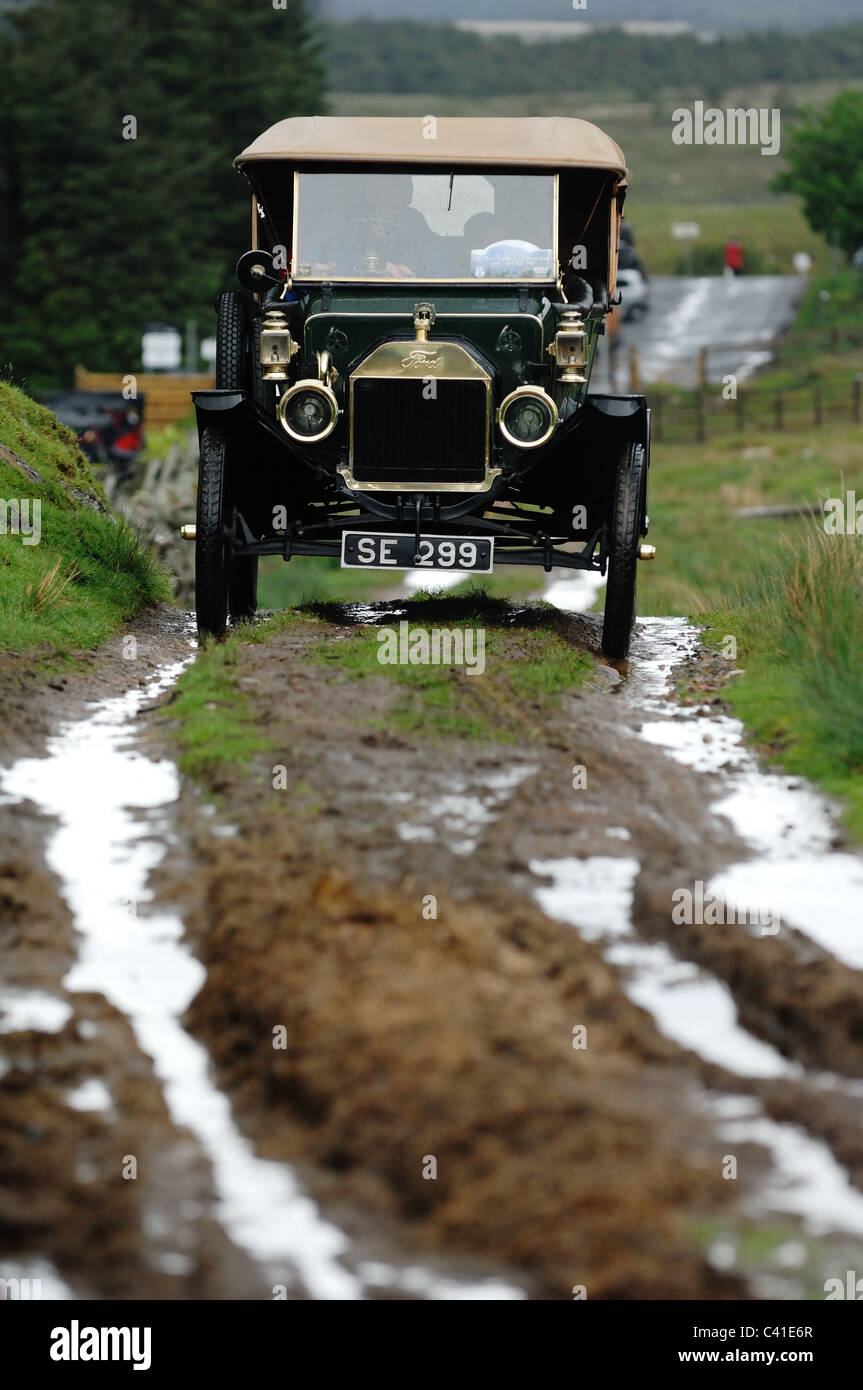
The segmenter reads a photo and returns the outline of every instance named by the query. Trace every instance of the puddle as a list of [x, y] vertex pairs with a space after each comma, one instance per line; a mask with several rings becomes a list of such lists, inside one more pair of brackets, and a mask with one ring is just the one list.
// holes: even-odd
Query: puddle
[[531, 861], [532, 872], [553, 879], [552, 885], [535, 889], [536, 899], [547, 914], [576, 927], [585, 939], [601, 943], [605, 960], [622, 970], [622, 987], [629, 998], [652, 1015], [661, 1033], [708, 1061], [718, 1063], [739, 1074], [764, 1077], [781, 1076], [800, 1078], [803, 1069], [787, 1060], [774, 1048], [740, 1027], [732, 995], [722, 983], [690, 963], [678, 960], [663, 943], [644, 943], [635, 938], [631, 924], [633, 890], [641, 866], [635, 858], [596, 856], [583, 860]]
[[[639, 620], [622, 698], [634, 709], [649, 716], [639, 734], [687, 766], [720, 776], [722, 792], [713, 809], [727, 817], [759, 857], [716, 875], [705, 891], [724, 895], [728, 902], [781, 906], [794, 925], [850, 965], [863, 966], [863, 860], [831, 850], [837, 836], [829, 802], [801, 780], [762, 771], [743, 744], [743, 726], [736, 720], [668, 701], [670, 671], [696, 650], [699, 633], [682, 619]], [[859, 1084], [825, 1074], [812, 1075], [739, 1025], [733, 994], [724, 984], [692, 963], [678, 960], [664, 943], [645, 943], [635, 936], [631, 923], [633, 893], [640, 866], [633, 856], [611, 856], [531, 862], [531, 871], [553, 882], [536, 887], [535, 896], [544, 910], [599, 944], [607, 961], [619, 969], [627, 997], [651, 1014], [661, 1032], [700, 1057], [745, 1077], [805, 1079], [821, 1089], [842, 1089], [848, 1096], [860, 1094]], [[760, 1218], [773, 1211], [794, 1214], [813, 1232], [863, 1233], [863, 1199], [827, 1146], [797, 1126], [772, 1122], [756, 1099], [713, 1095], [706, 1102], [721, 1122], [720, 1132], [726, 1142], [750, 1142], [768, 1150], [773, 1160], [771, 1175], [750, 1198]]]
[[476, 576], [479, 572], [462, 570], [455, 573], [449, 573], [438, 570], [413, 570], [405, 573], [403, 581], [403, 588], [406, 593], [411, 594], [424, 591], [431, 593], [448, 591], [467, 580]]
[[74, 1109], [84, 1112], [111, 1110], [113, 1103], [111, 1094], [104, 1082], [97, 1078], [90, 1078], [79, 1086], [67, 1092], [65, 1097], [67, 1105]]
[[[538, 903], [552, 916], [576, 926], [584, 937], [604, 943], [603, 958], [621, 971], [621, 984], [628, 997], [651, 1015], [662, 1033], [704, 1059], [746, 1077], [803, 1079], [804, 1070], [740, 1026], [730, 990], [690, 963], [677, 960], [663, 943], [647, 944], [633, 938], [630, 923], [632, 888], [639, 869], [637, 861], [599, 856], [589, 860], [532, 861], [533, 872], [554, 878], [553, 886], [536, 889]], [[826, 1144], [796, 1126], [771, 1121], [757, 1100], [744, 1096], [705, 1096], [704, 1104], [720, 1121], [718, 1132], [726, 1143], [752, 1143], [768, 1150], [774, 1163], [769, 1176], [749, 1197], [750, 1213], [759, 1219], [776, 1212], [797, 1215], [814, 1235], [829, 1232], [863, 1234], [863, 1195], [854, 1187]], [[836, 1078], [818, 1077], [816, 1083], [836, 1085]], [[602, 901], [602, 882], [607, 886], [607, 901]]]
[[46, 992], [10, 988], [0, 992], [0, 1033], [4, 1034], [31, 1030], [49, 1033], [59, 1032], [73, 1015], [73, 1009], [67, 1002]]
[[757, 857], [728, 867], [708, 882], [704, 891], [792, 925], [851, 968], [863, 970], [863, 857], [832, 849], [839, 835], [830, 801], [801, 779], [762, 769], [744, 744], [745, 729], [739, 720], [714, 712], [711, 706], [670, 706], [667, 697], [671, 666], [695, 653], [699, 639], [698, 631], [681, 619], [639, 620], [630, 676], [622, 693], [628, 704], [664, 717], [643, 723], [639, 736], [664, 749], [678, 761], [699, 771], [723, 773], [722, 793], [711, 808], [727, 819], [741, 838], [750, 845]]
[[[151, 900], [147, 877], [162, 857], [168, 831], [158, 813], [177, 799], [180, 779], [174, 763], [145, 758], [133, 745], [135, 715], [177, 680], [185, 662], [164, 668], [144, 689], [102, 702], [86, 720], [65, 725], [49, 743], [45, 759], [22, 759], [0, 775], [0, 787], [9, 799], [30, 799], [58, 822], [47, 849], [48, 864], [60, 879], [80, 937], [79, 957], [64, 980], [66, 990], [99, 992], [128, 1017], [141, 1049], [152, 1057], [174, 1123], [193, 1132], [212, 1164], [219, 1220], [230, 1238], [260, 1263], [273, 1283], [292, 1285], [296, 1274], [314, 1299], [356, 1299], [365, 1296], [362, 1277], [347, 1267], [348, 1239], [302, 1191], [289, 1166], [260, 1159], [233, 1122], [229, 1102], [211, 1081], [208, 1054], [183, 1028], [180, 1019], [203, 983], [204, 968], [185, 945], [182, 921], [174, 913], [139, 913]], [[389, 1282], [396, 1287], [406, 1279], [429, 1298], [522, 1299], [523, 1291], [499, 1280], [444, 1280], [435, 1274], [392, 1267]], [[8, 991], [2, 1000], [8, 1024], [57, 1030], [72, 1013], [68, 1005], [47, 995]], [[170, 1247], [156, 1252], [162, 1268], [186, 1274], [190, 1267], [182, 1230], [173, 1230], [167, 1216], [151, 1212], [149, 1235], [157, 1234]], [[100, 1109], [107, 1097], [90, 1081], [67, 1097], [77, 1108]]]
[[532, 860], [529, 866], [533, 873], [553, 880], [551, 886], [544, 885], [534, 891], [540, 905], [549, 915], [578, 927], [580, 934], [588, 940], [597, 941], [620, 935], [629, 935], [633, 889], [640, 869], [639, 860], [627, 857], [595, 856], [587, 859], [573, 858], [549, 861]]
[[19, 1257], [0, 1262], [0, 1301], [70, 1301], [76, 1298], [69, 1286], [60, 1276], [52, 1263], [40, 1257]]
[[563, 572], [564, 574], [550, 581], [539, 597], [564, 612], [589, 612], [593, 607], [599, 594], [606, 584], [606, 578], [594, 571], [582, 571], [575, 570]]
[[706, 1097], [705, 1104], [719, 1119], [718, 1132], [730, 1143], [752, 1143], [767, 1149], [773, 1157], [773, 1171], [754, 1199], [759, 1215], [764, 1209], [799, 1216], [809, 1234], [818, 1235], [839, 1231], [863, 1235], [863, 1194], [851, 1186], [844, 1172], [825, 1143], [814, 1139], [798, 1126], [777, 1123], [764, 1114], [759, 1104], [747, 1096]]
[[424, 801], [421, 808], [424, 819], [420, 821], [403, 820], [398, 827], [399, 837], [406, 842], [433, 842], [440, 836], [454, 854], [465, 855], [472, 853], [478, 843], [482, 831], [518, 786], [537, 769], [533, 765], [512, 767], [490, 774], [485, 778], [482, 792], [470, 792], [466, 781], [449, 782], [451, 791]]

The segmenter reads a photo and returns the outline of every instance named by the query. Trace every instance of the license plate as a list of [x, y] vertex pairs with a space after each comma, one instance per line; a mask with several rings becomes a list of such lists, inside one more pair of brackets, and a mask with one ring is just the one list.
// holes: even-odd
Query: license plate
[[414, 534], [349, 532], [342, 534], [341, 566], [347, 568], [412, 570], [426, 569], [439, 571], [492, 573], [493, 568], [493, 538], [485, 537], [422, 536], [418, 543]]

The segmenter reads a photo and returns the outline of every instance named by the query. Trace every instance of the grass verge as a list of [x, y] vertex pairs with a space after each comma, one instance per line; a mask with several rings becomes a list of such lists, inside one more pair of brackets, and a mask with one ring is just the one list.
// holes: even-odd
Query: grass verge
[[265, 642], [296, 620], [292, 613], [280, 613], [262, 622], [238, 625], [221, 641], [203, 640], [195, 660], [181, 675], [171, 701], [165, 707], [166, 717], [171, 721], [173, 735], [179, 746], [178, 766], [182, 772], [218, 793], [220, 769], [227, 766], [248, 763], [254, 753], [270, 745], [260, 724], [253, 700], [243, 691], [238, 681], [238, 657], [243, 644]]
[[[410, 616], [380, 628], [361, 626], [346, 639], [325, 643], [315, 652], [314, 659], [324, 665], [337, 661], [339, 673], [355, 678], [388, 677], [400, 687], [399, 700], [387, 716], [387, 725], [409, 733], [510, 743], [532, 740], [537, 715], [558, 705], [562, 696], [577, 690], [594, 669], [593, 657], [561, 636], [559, 615], [543, 605], [525, 612], [479, 587], [467, 594], [431, 598], [418, 595], [409, 604]], [[433, 636], [444, 627], [453, 634], [453, 649], [464, 654], [461, 664], [434, 664]]]
[[[826, 498], [863, 497], [863, 462], [859, 428], [844, 422], [801, 433], [765, 435], [756, 447], [732, 441], [696, 449], [685, 445], [659, 447], [651, 473], [651, 537], [659, 547], [656, 563], [639, 570], [639, 613], [657, 615], [687, 615], [711, 628], [708, 641], [736, 637], [738, 664], [746, 673], [726, 689], [727, 698], [769, 759], [816, 782], [844, 802], [846, 827], [863, 840], [863, 721], [858, 704], [863, 677], [863, 536], [826, 534], [821, 519]], [[740, 518], [740, 508], [809, 504], [816, 516]]]
[[[386, 718], [386, 727], [431, 737], [456, 737], [510, 744], [534, 739], [538, 715], [559, 705], [562, 696], [576, 691], [595, 668], [593, 658], [561, 635], [567, 619], [541, 604], [525, 612], [479, 589], [464, 597], [429, 598], [419, 595], [410, 601], [409, 631], [430, 633], [444, 625], [463, 634], [481, 628], [484, 672], [470, 676], [465, 665], [382, 664], [378, 659], [386, 629], [361, 625], [347, 637], [327, 629], [327, 623], [344, 625], [345, 613], [339, 604], [322, 602], [307, 605], [303, 611], [281, 613], [261, 623], [238, 626], [223, 642], [204, 642], [194, 664], [185, 671], [165, 712], [180, 750], [179, 768], [218, 796], [222, 770], [230, 765], [249, 764], [255, 753], [270, 746], [261, 712], [239, 683], [239, 656], [244, 643], [265, 643], [294, 624], [318, 620], [321, 627], [320, 641], [309, 643], [308, 659], [322, 667], [322, 679], [391, 678], [399, 688], [399, 699]], [[473, 644], [467, 648], [473, 658], [479, 649]], [[398, 635], [398, 618], [392, 619]]]
[[718, 613], [702, 615], [715, 631], [736, 636], [739, 662], [746, 674], [726, 692], [734, 710], [746, 724], [769, 759], [820, 784], [843, 803], [845, 824], [854, 836], [863, 841], [863, 710], [859, 698], [863, 680], [863, 546], [858, 536], [828, 535], [812, 522], [800, 545], [786, 544], [781, 554], [750, 579]]
[[129, 525], [108, 513], [104, 497], [73, 435], [51, 412], [8, 383], [0, 381], [0, 584], [4, 595], [0, 625], [0, 649], [23, 651], [48, 648], [61, 654], [73, 649], [93, 649], [144, 607], [170, 597], [170, 584]]
[[210, 643], [203, 646], [195, 661], [183, 674], [178, 684], [175, 697], [167, 708], [181, 752], [178, 761], [181, 772], [197, 780], [213, 785], [220, 767], [245, 763], [260, 749], [266, 746], [266, 741], [257, 724], [254, 706], [236, 683], [237, 645], [242, 638], [239, 631], [220, 643]]

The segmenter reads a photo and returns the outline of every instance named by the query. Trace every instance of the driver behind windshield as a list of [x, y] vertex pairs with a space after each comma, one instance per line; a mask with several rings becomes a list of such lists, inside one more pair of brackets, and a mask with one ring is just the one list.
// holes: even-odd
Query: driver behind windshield
[[[543, 248], [537, 245], [537, 226], [543, 224], [543, 213], [523, 177], [509, 176], [493, 180], [477, 174], [439, 174], [378, 173], [300, 176], [297, 275], [425, 280], [468, 278], [472, 273], [472, 254], [501, 244], [505, 262]], [[495, 211], [478, 211], [465, 218], [466, 204], [484, 202]], [[548, 241], [548, 234], [539, 233], [540, 243]]]
[[[434, 248], [442, 239], [435, 234], [422, 214], [411, 206], [414, 185], [410, 174], [389, 173], [370, 175], [315, 176], [300, 181], [300, 239], [298, 264], [307, 263], [313, 276], [351, 277], [433, 278], [443, 255]], [[305, 253], [311, 243], [316, 254], [311, 262]]]

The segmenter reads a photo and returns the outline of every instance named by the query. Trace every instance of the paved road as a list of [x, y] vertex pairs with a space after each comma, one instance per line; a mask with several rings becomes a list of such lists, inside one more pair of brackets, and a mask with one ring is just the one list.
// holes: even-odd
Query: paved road
[[748, 276], [729, 280], [722, 277], [653, 277], [651, 281], [651, 307], [646, 317], [620, 326], [616, 387], [610, 382], [608, 340], [601, 340], [600, 357], [592, 377], [593, 390], [629, 390], [629, 345], [638, 347], [640, 380], [645, 385], [660, 381], [694, 386], [699, 349], [708, 345], [708, 379], [718, 381], [731, 372], [743, 381], [770, 360], [770, 340], [791, 323], [806, 282], [796, 276]]

